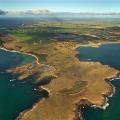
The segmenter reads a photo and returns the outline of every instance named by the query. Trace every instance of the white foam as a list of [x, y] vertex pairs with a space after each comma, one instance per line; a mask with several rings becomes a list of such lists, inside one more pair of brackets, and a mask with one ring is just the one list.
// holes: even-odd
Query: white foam
[[34, 91], [37, 91], [36, 87], [35, 89], [34, 87]]
[[11, 79], [10, 82], [17, 80], [15, 79]]
[[93, 59], [86, 59], [87, 61], [91, 61]]
[[107, 103], [101, 108], [105, 110], [109, 105], [109, 103]]

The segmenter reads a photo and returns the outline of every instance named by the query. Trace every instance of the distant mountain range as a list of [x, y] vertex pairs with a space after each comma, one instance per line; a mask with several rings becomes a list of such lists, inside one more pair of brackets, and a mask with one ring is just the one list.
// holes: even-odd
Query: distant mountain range
[[6, 12], [2, 10], [0, 10], [0, 15], [2, 15], [6, 14]]
[[37, 9], [35, 10], [18, 11], [14, 10], [6, 11], [0, 10], [0, 15], [120, 15], [120, 12], [117, 13], [113, 12], [107, 13], [96, 13], [82, 12], [78, 13], [68, 12], [53, 12], [46, 9]]
[[50, 15], [54, 13], [46, 9], [39, 10], [41, 9], [35, 9], [37, 10], [33, 10], [19, 11], [14, 10], [6, 11], [0, 10], [0, 15]]
[[38, 9], [34, 10], [30, 10], [22, 11], [7, 11], [8, 14], [19, 15], [48, 15], [53, 13], [46, 9], [38, 10], [40, 9], [36, 10]]

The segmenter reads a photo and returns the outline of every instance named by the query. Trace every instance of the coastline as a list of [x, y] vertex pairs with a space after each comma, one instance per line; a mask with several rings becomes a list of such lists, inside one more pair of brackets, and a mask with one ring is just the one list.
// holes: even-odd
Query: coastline
[[119, 40], [118, 42], [112, 42], [106, 41], [104, 42], [100, 42], [96, 43], [90, 42], [87, 44], [80, 44], [74, 48], [76, 49], [80, 47], [89, 47], [98, 48], [103, 45], [110, 44], [120, 44]]
[[19, 115], [15, 120], [21, 120], [24, 114], [29, 111], [30, 112], [31, 111], [32, 112], [36, 107], [38, 103], [38, 102], [42, 102], [45, 101], [46, 98], [42, 98], [41, 100], [37, 100], [31, 107], [25, 110], [20, 112]]
[[[107, 109], [105, 108], [109, 105], [108, 104], [107, 102], [109, 97], [113, 97], [111, 96], [113, 95], [115, 91], [114, 88], [115, 90], [114, 86], [110, 83], [110, 81], [115, 79], [117, 76], [115, 77], [114, 75], [113, 78], [108, 78], [110, 79], [106, 82], [111, 86], [112, 86], [113, 90], [111, 91], [110, 92], [107, 96], [107, 94], [102, 96], [106, 97], [105, 98], [104, 105], [100, 107], [100, 106], [95, 105], [89, 102], [90, 101], [86, 99], [85, 101], [85, 105], [87, 100], [88, 102], [91, 108], [92, 107], [96, 107], [94, 108], [99, 107], [103, 109]], [[39, 63], [39, 61], [38, 57], [33, 54], [29, 53], [26, 53], [18, 51], [13, 50], [9, 50], [6, 48], [0, 48], [1, 49], [11, 52], [15, 52], [19, 53], [33, 56], [35, 58], [38, 65], [42, 65]], [[21, 120], [23, 115], [24, 114], [28, 111], [32, 111], [37, 105], [37, 103], [40, 101], [38, 100], [39, 101], [35, 103], [32, 107], [33, 108], [30, 108], [20, 113], [20, 115], [15, 119], [17, 120]], [[81, 119], [79, 120], [83, 119], [81, 115], [80, 116], [80, 112], [78, 111], [81, 111], [82, 107], [84, 107], [84, 101], [82, 104], [80, 103], [81, 104], [76, 107], [80, 106], [79, 107], [79, 109], [77, 110], [80, 110], [75, 112], [77, 113], [74, 113], [80, 117], [79, 119]], [[42, 86], [40, 87], [44, 89], [50, 94], [50, 90], [47, 89]], [[105, 44], [109, 44], [109, 43], [110, 42], [107, 42], [105, 43], [99, 43], [99, 45]], [[41, 102], [46, 99], [42, 98], [44, 99], [40, 100]], [[110, 44], [115, 44], [113, 43], [115, 42], [111, 43], [111, 41]], [[82, 45], [78, 46], [81, 47], [81, 46]], [[49, 64], [48, 66], [50, 67]], [[92, 45], [91, 47], [93, 47]], [[89, 44], [88, 45], [89, 47]]]
[[105, 110], [106, 110], [106, 109], [109, 105], [108, 101], [110, 96], [111, 98], [115, 93], [116, 88], [115, 87], [111, 82], [112, 80], [113, 82], [116, 78], [120, 78], [118, 77], [119, 75], [118, 74], [120, 73], [117, 73], [117, 75], [112, 77], [112, 78], [107, 79], [106, 83], [107, 82], [111, 87], [112, 85], [112, 91], [109, 92], [108, 95], [106, 94], [107, 95], [103, 94], [103, 95], [105, 99], [103, 105], [99, 106], [94, 104], [95, 103], [92, 103], [87, 99], [82, 100], [84, 101], [82, 104], [80, 103], [78, 111], [75, 111], [78, 113], [79, 111], [79, 118], [81, 119], [74, 119], [77, 120], [84, 120], [83, 115], [82, 117], [82, 112], [81, 112], [84, 107], [93, 107], [94, 109], [99, 108]]
[[[79, 112], [80, 110], [79, 114], [80, 118], [79, 116], [80, 119], [80, 120], [84, 120], [84, 117], [83, 119], [81, 111], [84, 107], [88, 106], [87, 107], [99, 108], [105, 110], [107, 110], [105, 109], [109, 106], [108, 99], [109, 101], [109, 97], [111, 97], [115, 94], [116, 90], [116, 87], [110, 82], [113, 81], [116, 79], [119, 79], [120, 78], [120, 74], [119, 76], [120, 72], [119, 71], [116, 75], [111, 78], [109, 78], [105, 81], [111, 86], [112, 86], [112, 92], [111, 90], [108, 96], [107, 94], [105, 95], [106, 94], [103, 95], [105, 98], [104, 104], [100, 106], [96, 105], [91, 103], [91, 105], [89, 104], [84, 104], [86, 105], [83, 104], [79, 106]], [[88, 43], [90, 44], [82, 45], [78, 45], [75, 49], [79, 48], [80, 47], [89, 47], [98, 48], [103, 45], [110, 44], [120, 44], [120, 42], [102, 42], [95, 44], [91, 42]], [[92, 62], [90, 59], [86, 61]], [[85, 101], [88, 101], [86, 98]], [[109, 65], [106, 66], [111, 67]], [[79, 119], [75, 119], [78, 120], [79, 120]]]
[[[31, 53], [28, 53], [20, 51], [14, 50], [10, 50], [4, 47], [0, 47], [0, 49], [10, 52], [21, 53], [19, 54], [29, 55], [35, 58], [36, 59], [36, 63], [39, 65], [44, 65], [48, 67], [52, 67], [53, 68], [52, 66], [43, 64], [39, 62], [39, 60], [37, 56]], [[55, 68], [54, 69], [55, 71]]]
[[[116, 88], [111, 82], [110, 80], [109, 82], [113, 87], [113, 92], [111, 92], [111, 95], [107, 96], [106, 97], [106, 103], [101, 107], [98, 106], [93, 104], [94, 105], [84, 105], [86, 106], [83, 105], [80, 110], [80, 115], [82, 116], [82, 114], [81, 110], [85, 107], [90, 107], [96, 109], [97, 108], [101, 109], [106, 110], [106, 108], [111, 104], [108, 103], [109, 97], [112, 97], [115, 93]], [[84, 117], [83, 119], [79, 119], [81, 120], [85, 120]], [[114, 81], [116, 79], [115, 77]], [[113, 79], [112, 78], [112, 80], [113, 80]], [[77, 120], [78, 120], [78, 119], [77, 118]], [[82, 117], [81, 117], [81, 118], [82, 118]]]
[[[41, 99], [36, 101], [31, 107], [25, 110], [20, 112], [19, 115], [15, 120], [21, 120], [21, 119], [23, 115], [24, 114], [28, 111], [32, 111], [34, 109], [36, 109], [34, 108], [38, 105], [36, 104], [41, 101], [41, 102], [45, 100], [47, 98], [42, 98], [42, 101]], [[40, 64], [39, 61], [38, 57], [36, 55], [29, 53], [22, 52], [14, 50], [9, 50], [6, 48], [3, 47], [1, 48], [0, 49], [3, 50], [10, 52], [14, 52], [18, 53], [32, 56], [36, 59], [36, 63], [39, 65], [43, 65], [45, 64]], [[48, 92], [48, 95], [50, 95], [50, 90], [42, 86], [39, 87]], [[50, 67], [50, 66], [49, 65], [49, 67]], [[39, 88], [38, 87], [38, 89], [39, 89]]]
[[19, 51], [14, 50], [10, 50], [4, 47], [1, 47], [0, 49], [10, 52], [14, 52], [27, 55], [33, 56], [35, 58], [38, 65], [42, 65], [39, 63], [39, 61], [38, 57], [33, 54], [29, 53], [27, 53]]

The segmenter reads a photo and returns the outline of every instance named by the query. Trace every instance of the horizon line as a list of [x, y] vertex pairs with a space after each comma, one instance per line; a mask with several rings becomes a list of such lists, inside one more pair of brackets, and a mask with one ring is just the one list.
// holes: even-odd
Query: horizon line
[[85, 13], [88, 14], [86, 13], [91, 14], [107, 14], [112, 13], [119, 14], [120, 12], [119, 10], [118, 12], [114, 11], [102, 12], [96, 12], [92, 11], [94, 12], [82, 11], [77, 11], [79, 12], [72, 11], [74, 12], [70, 11], [54, 11], [47, 9], [32, 9], [20, 10], [16, 10], [12, 9], [6, 10], [0, 9], [0, 11], [9, 12], [15, 12], [13, 11], [17, 12], [21, 12], [34, 11], [38, 11], [36, 10], [41, 11], [45, 11], [43, 10], [53, 13], [79, 13], [77, 14], [81, 13]]

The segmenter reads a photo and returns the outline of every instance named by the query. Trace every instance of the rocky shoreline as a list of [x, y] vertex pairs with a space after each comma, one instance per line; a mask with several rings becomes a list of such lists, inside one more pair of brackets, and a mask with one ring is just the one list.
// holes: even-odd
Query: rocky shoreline
[[93, 103], [92, 103], [87, 99], [81, 99], [78, 105], [77, 106], [76, 113], [75, 111], [76, 115], [75, 120], [84, 120], [84, 118], [82, 116], [82, 109], [85, 107], [90, 107], [104, 109], [105, 110], [109, 105], [108, 101], [109, 97], [112, 97], [115, 93], [115, 86], [113, 86], [111, 82], [112, 81], [117, 78], [120, 78], [120, 73], [117, 73], [117, 75], [112, 77], [113, 78], [106, 79], [106, 82], [111, 86], [112, 86], [112, 90], [108, 93], [103, 95], [105, 99], [104, 103], [102, 104], [101, 105], [101, 106], [96, 105]]
[[[23, 115], [24, 114], [28, 111], [32, 111], [37, 105], [37, 103], [41, 101], [41, 102], [45, 100], [47, 98], [42, 98], [42, 101], [41, 99], [36, 101], [37, 102], [33, 104], [32, 107], [25, 110], [21, 112], [17, 118], [14, 120], [21, 120]], [[6, 48], [2, 48], [4, 47], [0, 48], [2, 50], [4, 50], [10, 52], [14, 52], [22, 54], [24, 54], [32, 56], [36, 59], [36, 63], [39, 65], [43, 65], [39, 63], [39, 61], [38, 57], [33, 54], [29, 53], [26, 53], [14, 50], [9, 50]], [[46, 88], [45, 88], [42, 86], [40, 86], [41, 88], [42, 89], [46, 91], [46, 93], [47, 91], [49, 95], [50, 93], [50, 91]], [[49, 65], [49, 67], [50, 67], [50, 66]], [[38, 87], [38, 89], [39, 89], [39, 88]]]

